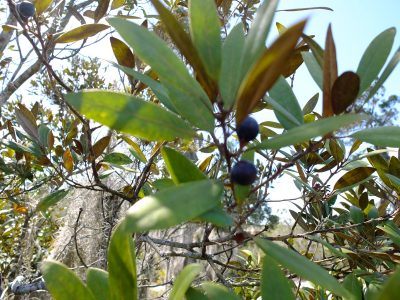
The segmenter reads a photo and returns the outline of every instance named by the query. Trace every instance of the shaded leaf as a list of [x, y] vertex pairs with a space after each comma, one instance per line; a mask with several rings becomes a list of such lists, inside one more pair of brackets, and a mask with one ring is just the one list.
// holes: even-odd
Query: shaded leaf
[[400, 268], [398, 267], [397, 267], [395, 272], [391, 275], [385, 283], [380, 291], [373, 300], [392, 300], [397, 298], [400, 293], [400, 284], [399, 286], [400, 278]]
[[256, 148], [273, 149], [278, 149], [287, 146], [293, 145], [307, 141], [315, 137], [319, 136], [323, 136], [330, 132], [334, 131], [349, 125], [356, 122], [359, 122], [368, 118], [368, 116], [359, 114], [347, 114], [349, 115], [336, 116], [324, 119], [319, 120], [314, 122], [305, 124], [289, 130], [280, 135], [264, 141], [256, 146]]
[[191, 264], [184, 267], [184, 268], [178, 275], [174, 281], [174, 284], [168, 299], [173, 300], [181, 300], [185, 299], [185, 295], [192, 282], [200, 273], [203, 267], [199, 264]]
[[98, 5], [94, 13], [94, 19], [96, 23], [106, 14], [110, 3], [110, 0], [98, 0]]
[[379, 127], [366, 129], [353, 133], [351, 136], [360, 140], [364, 142], [370, 143], [376, 146], [387, 147], [400, 147], [400, 127], [392, 126], [386, 126], [384, 127]]
[[333, 85], [331, 93], [332, 101], [332, 108], [334, 113], [339, 114], [345, 111], [347, 107], [348, 107], [356, 100], [360, 87], [360, 80], [357, 74], [349, 71], [350, 72], [345, 72], [338, 77], [335, 81]]
[[208, 75], [216, 81], [218, 81], [220, 72], [221, 62], [221, 50], [222, 46], [220, 32], [220, 21], [217, 13], [217, 9], [214, 0], [191, 0], [189, 3], [189, 10], [190, 30], [193, 43], [206, 69]]
[[352, 221], [352, 222], [356, 224], [361, 223], [364, 221], [365, 217], [363, 212], [359, 207], [352, 205], [350, 208], [349, 213], [350, 211], [350, 218]]
[[122, 41], [116, 38], [112, 37], [110, 37], [110, 41], [115, 58], [116, 57], [118, 64], [129, 68], [134, 68], [135, 66], [135, 58], [132, 52], [128, 46]]
[[45, 281], [46, 287], [50, 292], [52, 296], [55, 300], [67, 300], [76, 299], [95, 300], [94, 296], [91, 292], [74, 273], [70, 270], [64, 265], [58, 262], [52, 261], [46, 261], [42, 263], [41, 270]]
[[108, 154], [104, 157], [103, 161], [106, 162], [117, 165], [124, 165], [129, 164], [133, 162], [128, 156], [123, 153], [119, 153], [116, 152]]
[[108, 146], [111, 140], [111, 135], [107, 135], [98, 140], [92, 147], [94, 156], [94, 159], [98, 158], [101, 154], [102, 155], [105, 150]]
[[331, 25], [329, 25], [326, 38], [325, 47], [324, 57], [323, 72], [323, 114], [322, 112], [323, 117], [328, 117], [333, 115], [332, 100], [331, 92], [333, 85], [337, 78], [338, 74], [337, 68], [336, 53], [336, 49], [332, 34]]
[[352, 300], [363, 300], [363, 287], [362, 285], [354, 274], [350, 274], [346, 276], [343, 282], [344, 287], [349, 291], [351, 292], [353, 296]]
[[34, 116], [31, 111], [27, 109], [24, 105], [19, 103], [18, 105], [18, 109], [15, 110], [16, 116], [18, 122], [28, 135], [38, 141], [39, 139], [38, 126], [37, 128], [36, 120]]
[[105, 30], [109, 28], [109, 26], [104, 24], [86, 24], [75, 28], [60, 35], [54, 42], [57, 43], [69, 43], [88, 38], [95, 35], [100, 32]]
[[254, 109], [259, 101], [274, 84], [282, 73], [283, 69], [287, 63], [287, 60], [290, 56], [305, 25], [305, 20], [291, 27], [273, 43], [271, 47], [263, 52], [264, 53], [254, 66], [248, 73], [242, 83], [239, 90], [237, 99], [236, 122], [238, 124]]
[[311, 97], [303, 108], [302, 110], [303, 114], [304, 115], [305, 115], [309, 114], [313, 112], [318, 102], [319, 97], [319, 93], [316, 93], [315, 95]]
[[308, 70], [311, 76], [320, 89], [323, 90], [323, 72], [321, 67], [315, 57], [313, 53], [307, 52], [302, 52], [302, 56]]
[[122, 138], [125, 142], [131, 146], [136, 154], [136, 155], [141, 162], [146, 163], [147, 161], [147, 160], [144, 154], [140, 148], [140, 146], [128, 137], [124, 135], [123, 134]]
[[[303, 34], [302, 37], [303, 39], [307, 44], [309, 46], [316, 61], [322, 70], [324, 63], [324, 51], [319, 44], [314, 41], [311, 36], [310, 36]], [[321, 82], [322, 83], [322, 79]], [[322, 88], [322, 84], [321, 85]]]
[[270, 241], [256, 237], [255, 241], [258, 246], [269, 256], [276, 260], [280, 264], [301, 277], [334, 293], [335, 294], [346, 298], [351, 296], [349, 292], [333, 277], [324, 269], [318, 265], [310, 261], [306, 258], [292, 251], [282, 247]]
[[206, 296], [210, 299], [215, 299], [234, 300], [240, 300], [240, 297], [238, 296], [223, 285], [212, 282], [203, 282], [200, 287], [204, 292]]
[[335, 184], [333, 189], [336, 190], [345, 188], [351, 186], [364, 180], [368, 178], [371, 174], [375, 172], [377, 170], [375, 168], [367, 167], [358, 167], [348, 172], [341, 177]]
[[400, 231], [398, 227], [394, 222], [390, 221], [389, 221], [384, 224], [385, 225], [380, 225], [376, 227], [378, 228], [385, 232], [392, 240], [396, 245], [400, 247]]
[[125, 4], [125, 0], [113, 0], [111, 5], [111, 9], [113, 10], [121, 7]]
[[66, 196], [69, 192], [69, 190], [59, 190], [52, 193], [41, 199], [37, 205], [35, 210], [38, 211], [44, 211], [48, 209], [50, 207], [56, 204]]
[[211, 300], [206, 296], [205, 296], [203, 292], [198, 288], [189, 287], [189, 288], [186, 293], [186, 295], [185, 295], [187, 300]]
[[394, 39], [397, 30], [393, 27], [382, 32], [372, 40], [365, 51], [360, 61], [357, 69], [357, 73], [360, 77], [360, 87], [359, 94], [365, 91], [372, 83], [377, 77], [380, 71], [385, 63], [393, 45]]
[[143, 100], [126, 94], [95, 90], [90, 90], [77, 93], [70, 93], [65, 96], [67, 101], [85, 116], [94, 120], [113, 129], [131, 134], [149, 140], [172, 140], [178, 137], [185, 138], [189, 138], [193, 136], [193, 130], [182, 120], [174, 114], [163, 109], [155, 104]]
[[342, 149], [342, 148], [336, 140], [332, 139], [330, 139], [329, 142], [329, 150], [331, 154], [337, 162], [341, 162], [344, 159], [345, 155], [344, 149]]
[[262, 274], [261, 289], [262, 299], [279, 300], [283, 299], [287, 300], [294, 300], [295, 298], [289, 281], [284, 274], [277, 264], [275, 260], [270, 257], [271, 256], [266, 255], [263, 260]]
[[89, 268], [87, 272], [86, 281], [86, 283], [88, 287], [91, 291], [97, 300], [106, 300], [110, 299], [110, 291], [108, 279], [108, 273], [105, 271], [101, 269], [95, 268]]

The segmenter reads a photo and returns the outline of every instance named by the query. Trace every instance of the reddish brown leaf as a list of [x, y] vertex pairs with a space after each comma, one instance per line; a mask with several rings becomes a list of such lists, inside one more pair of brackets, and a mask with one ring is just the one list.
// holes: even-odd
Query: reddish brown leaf
[[351, 186], [360, 182], [368, 178], [371, 174], [375, 172], [376, 170], [375, 168], [367, 167], [358, 167], [348, 172], [341, 177], [335, 184], [333, 189], [336, 190]]
[[301, 35], [306, 22], [307, 21], [303, 21], [287, 29], [272, 45], [269, 49], [267, 49], [258, 61], [250, 70], [243, 81], [238, 93], [236, 116], [236, 121], [238, 125], [255, 108], [260, 100], [270, 88], [271, 88], [287, 66], [288, 60], [293, 53], [294, 47], [296, 46], [298, 39]]
[[96, 23], [106, 14], [109, 6], [110, 0], [98, 0], [98, 5], [94, 13], [94, 18]]
[[97, 141], [93, 146], [93, 150], [94, 158], [95, 159], [101, 155], [107, 147], [109, 145], [111, 138], [111, 136], [107, 135], [109, 136], [106, 136]]
[[331, 96], [332, 87], [338, 75], [337, 73], [337, 69], [336, 50], [331, 28], [331, 25], [329, 25], [326, 38], [324, 57], [323, 72], [323, 114], [322, 112], [323, 117], [328, 117], [333, 115], [332, 101]]
[[331, 93], [332, 105], [333, 112], [337, 115], [345, 111], [347, 107], [348, 107], [356, 100], [360, 87], [360, 79], [358, 75], [354, 72], [348, 71], [340, 75], [335, 81], [333, 85]]
[[110, 41], [112, 48], [114, 54], [116, 58], [119, 65], [125, 66], [129, 68], [134, 68], [135, 66], [135, 58], [130, 48], [122, 41], [116, 38], [112, 37], [110, 37]]

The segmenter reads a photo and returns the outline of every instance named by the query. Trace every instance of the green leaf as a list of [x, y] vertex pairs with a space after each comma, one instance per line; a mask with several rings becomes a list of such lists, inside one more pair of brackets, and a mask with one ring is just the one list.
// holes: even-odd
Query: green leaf
[[322, 91], [323, 88], [323, 74], [322, 69], [318, 62], [313, 54], [314, 53], [306, 52], [302, 52], [302, 56], [308, 70], [311, 76], [315, 82]]
[[258, 246], [269, 256], [276, 260], [280, 264], [301, 277], [334, 293], [339, 296], [351, 298], [351, 294], [333, 277], [324, 269], [318, 265], [310, 261], [306, 258], [292, 251], [282, 247], [270, 241], [256, 237], [255, 241]]
[[392, 275], [391, 275], [384, 285], [382, 289], [374, 300], [390, 300], [397, 299], [400, 294], [400, 286], [399, 281], [400, 283], [400, 269], [398, 266], [396, 270]]
[[227, 213], [220, 207], [216, 207], [199, 216], [200, 221], [208, 222], [220, 227], [224, 227], [233, 226], [234, 222], [232, 216]]
[[303, 108], [302, 110], [303, 114], [304, 115], [305, 115], [309, 114], [313, 112], [318, 102], [319, 98], [319, 93], [316, 93], [315, 95], [311, 97]]
[[110, 299], [110, 292], [108, 274], [107, 272], [101, 269], [95, 268], [89, 268], [87, 272], [87, 278], [86, 282], [89, 289], [90, 289], [97, 300], [106, 300]]
[[203, 295], [205, 294], [197, 288], [195, 288], [189, 287], [189, 288], [186, 293], [186, 295], [185, 295], [187, 300], [210, 300], [207, 296]]
[[184, 268], [175, 279], [173, 287], [168, 299], [173, 300], [184, 300], [186, 292], [190, 286], [192, 282], [200, 273], [203, 267], [199, 264], [191, 264], [184, 267]]
[[46, 261], [42, 263], [41, 269], [46, 286], [52, 296], [56, 300], [69, 300], [73, 299], [78, 300], [94, 300], [96, 299], [92, 293], [74, 273], [64, 265], [58, 262], [52, 261]]
[[353, 223], [358, 224], [358, 223], [362, 223], [365, 219], [364, 213], [363, 212], [359, 207], [352, 205], [350, 208], [350, 217]]
[[36, 210], [37, 211], [44, 211], [48, 209], [50, 207], [56, 204], [66, 196], [69, 192], [69, 190], [59, 190], [52, 193], [41, 199], [37, 205]]
[[122, 226], [126, 232], [142, 232], [150, 230], [165, 229], [195, 218], [219, 205], [223, 190], [221, 186], [213, 181], [209, 180], [203, 180], [181, 184], [170, 188], [164, 189], [150, 196], [143, 198], [137, 202], [129, 209], [123, 222]]
[[363, 296], [362, 285], [354, 274], [350, 274], [346, 276], [343, 282], [344, 287], [349, 291], [351, 292], [353, 296], [352, 300], [362, 300], [363, 298]]
[[295, 299], [290, 283], [274, 259], [267, 255], [266, 255], [263, 260], [261, 288], [262, 299], [279, 300], [283, 299], [288, 300]]
[[135, 247], [131, 232], [127, 232], [124, 227], [125, 223], [124, 220], [118, 225], [112, 234], [107, 254], [109, 277], [109, 288], [111, 292], [111, 300], [126, 300], [137, 299], [137, 279], [135, 257]]
[[46, 125], [42, 124], [41, 124], [38, 129], [39, 141], [42, 146], [46, 148], [49, 146], [49, 138], [50, 130]]
[[167, 87], [171, 101], [176, 109], [182, 116], [190, 121], [194, 125], [202, 129], [209, 131], [213, 131], [214, 127], [214, 118], [212, 112], [212, 107], [207, 95], [196, 80], [191, 77], [184, 63], [176, 55], [165, 42], [158, 37], [155, 33], [150, 32], [145, 28], [129, 21], [118, 18], [112, 18], [107, 20], [134, 50], [135, 54], [152, 67], [159, 76], [160, 80]]
[[389, 221], [384, 224], [386, 225], [380, 226], [380, 225], [376, 227], [378, 228], [385, 232], [393, 241], [396, 245], [400, 247], [400, 231], [396, 224], [394, 222], [390, 221]]
[[[298, 126], [304, 123], [303, 117], [303, 113], [295, 95], [292, 89], [289, 84], [281, 75], [277, 81], [269, 92], [270, 97], [271, 97], [281, 106], [287, 110], [290, 114], [297, 122], [293, 122], [291, 119], [287, 119], [287, 117], [278, 110], [274, 110], [276, 116], [279, 121], [284, 127], [286, 129], [290, 129]], [[273, 103], [270, 104], [275, 108]]]
[[177, 151], [171, 148], [165, 147], [161, 151], [161, 153], [165, 162], [167, 169], [171, 176], [173, 180], [176, 184], [199, 180], [203, 180], [207, 178], [205, 174], [199, 170], [199, 169], [193, 162], [183, 155]]
[[387, 126], [383, 127], [379, 127], [367, 129], [362, 130], [352, 134], [352, 137], [356, 138], [364, 142], [370, 143], [376, 146], [387, 147], [396, 147], [396, 148], [400, 147], [400, 127], [392, 126]]
[[245, 42], [243, 54], [242, 68], [242, 76], [247, 73], [247, 72], [252, 66], [260, 57], [265, 48], [266, 41], [275, 13], [278, 4], [278, 0], [271, 0], [269, 1], [264, 1], [260, 6], [257, 11], [256, 16], [249, 31]]
[[363, 93], [371, 84], [377, 77], [379, 73], [386, 61], [393, 45], [394, 39], [397, 30], [393, 27], [384, 31], [374, 38], [365, 51], [360, 61], [357, 69], [357, 73], [360, 77], [361, 81], [359, 94]]
[[224, 103], [224, 107], [229, 110], [234, 104], [236, 97], [237, 92], [239, 88], [241, 79], [241, 60], [243, 57], [243, 50], [245, 38], [242, 24], [240, 23], [233, 28], [229, 34], [224, 42], [222, 50], [222, 57], [221, 72], [219, 80], [219, 86], [221, 95]]
[[54, 43], [68, 43], [75, 42], [79, 40], [86, 39], [97, 34], [98, 33], [105, 30], [109, 28], [109, 26], [104, 24], [84, 24], [62, 34], [57, 38], [55, 39]]
[[339, 257], [345, 258], [349, 258], [348, 255], [339, 250], [323, 239], [319, 237], [315, 236], [309, 238], [313, 240], [314, 240], [319, 243], [320, 243], [330, 251], [334, 254]]
[[396, 186], [400, 189], [400, 178], [396, 176], [390, 174], [386, 174], [387, 178], [388, 177], [392, 184]]
[[373, 86], [373, 87], [370, 91], [367, 99], [369, 99], [376, 94], [376, 93], [390, 75], [399, 62], [400, 60], [400, 47], [399, 47], [385, 68], [381, 75], [377, 81]]
[[103, 160], [105, 162], [106, 162], [117, 165], [124, 165], [131, 164], [133, 161], [126, 155], [122, 153], [120, 153], [114, 152], [116, 153], [111, 153], [106, 155]]
[[211, 300], [221, 299], [226, 300], [240, 300], [241, 298], [229, 290], [225, 286], [212, 282], [205, 282], [200, 286], [203, 291], [204, 291], [206, 296]]
[[70, 93], [65, 96], [67, 101], [85, 116], [94, 120], [113, 129], [134, 135], [149, 140], [173, 140], [178, 137], [186, 139], [191, 138], [195, 132], [182, 120], [174, 114], [163, 109], [157, 105], [129, 95], [107, 91], [92, 90], [75, 93]]
[[209, 76], [218, 82], [220, 72], [221, 62], [221, 50], [222, 46], [220, 32], [220, 21], [217, 13], [217, 9], [214, 0], [189, 0], [189, 10], [190, 30], [193, 42], [204, 65]]
[[376, 170], [375, 168], [367, 167], [360, 167], [352, 170], [343, 175], [341, 178], [339, 178], [335, 184], [333, 189], [336, 190], [342, 189], [348, 187], [349, 187], [362, 181], [366, 179], [373, 174]]
[[321, 119], [317, 121], [299, 126], [295, 128], [289, 130], [280, 135], [264, 141], [256, 146], [256, 148], [273, 149], [280, 149], [280, 148], [304, 142], [318, 136], [323, 136], [330, 132], [334, 131], [349, 125], [356, 122], [359, 122], [368, 118], [368, 116], [360, 114], [345, 114], [347, 115], [336, 116], [328, 118]]

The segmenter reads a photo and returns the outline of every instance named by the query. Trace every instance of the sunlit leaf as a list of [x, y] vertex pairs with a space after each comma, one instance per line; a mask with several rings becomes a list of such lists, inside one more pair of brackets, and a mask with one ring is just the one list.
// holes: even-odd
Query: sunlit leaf
[[134, 68], [135, 66], [135, 59], [133, 54], [129, 47], [122, 41], [114, 37], [110, 37], [110, 41], [115, 58], [116, 57], [118, 64], [129, 68]]
[[305, 25], [305, 20], [291, 27], [273, 43], [271, 47], [267, 49], [254, 66], [248, 73], [242, 83], [239, 90], [237, 99], [236, 122], [238, 124], [250, 113], [251, 113], [259, 101], [274, 84], [282, 73], [283, 69], [287, 63], [287, 60], [290, 56]]
[[270, 257], [271, 256], [266, 255], [263, 260], [262, 274], [261, 289], [262, 299], [279, 300], [283, 299], [287, 300], [294, 300], [295, 298], [289, 281], [284, 274], [277, 264], [275, 260]]
[[290, 129], [297, 126], [303, 124], [303, 113], [298, 102], [296, 97], [292, 89], [287, 81], [281, 76], [278, 79], [269, 92], [270, 97], [271, 97], [289, 112], [294, 118], [297, 121], [294, 123], [284, 115], [277, 110], [274, 109], [275, 114], [280, 123], [282, 124], [285, 129]]
[[53, 2], [53, 0], [34, 0], [35, 9], [36, 11], [36, 15], [39, 16], [50, 7], [50, 6]]
[[50, 207], [56, 204], [66, 196], [69, 192], [69, 190], [58, 190], [48, 195], [40, 200], [36, 207], [36, 211], [44, 211], [46, 210]]
[[130, 164], [133, 162], [126, 154], [122, 153], [115, 152], [113, 153], [108, 154], [104, 157], [103, 161], [106, 162], [117, 165], [123, 165]]
[[125, 4], [125, 0], [113, 0], [111, 6], [111, 8], [112, 10], [117, 9], [121, 7]]
[[220, 31], [220, 21], [217, 13], [217, 9], [214, 0], [189, 0], [189, 15], [191, 36], [195, 47], [207, 71], [207, 74], [216, 81], [218, 81], [220, 72], [221, 62], [221, 49], [222, 47]]
[[332, 100], [331, 93], [333, 85], [336, 80], [338, 76], [336, 56], [336, 49], [332, 34], [331, 25], [329, 25], [326, 38], [325, 47], [324, 57], [323, 72], [323, 111], [322, 113], [323, 117], [328, 117], [333, 115]]
[[269, 256], [276, 260], [280, 264], [301, 277], [332, 292], [337, 295], [347, 298], [351, 297], [350, 293], [333, 277], [324, 269], [318, 265], [310, 261], [305, 257], [300, 255], [295, 252], [282, 247], [266, 239], [256, 238], [255, 241], [258, 246]]
[[64, 151], [63, 156], [63, 164], [65, 168], [68, 172], [68, 173], [72, 173], [74, 165], [74, 163], [71, 151], [68, 149]]
[[185, 138], [189, 138], [193, 136], [193, 131], [186, 123], [174, 114], [169, 112], [154, 104], [126, 94], [110, 92], [111, 91], [89, 90], [76, 93], [70, 93], [65, 96], [68, 102], [73, 106], [81, 113], [88, 117], [113, 129], [117, 130], [150, 140], [172, 140], [178, 137]]
[[239, 88], [241, 77], [241, 60], [243, 57], [243, 50], [245, 38], [242, 24], [240, 23], [233, 28], [225, 40], [223, 45], [222, 52], [222, 57], [221, 72], [219, 80], [219, 85], [221, 96], [223, 100], [225, 109], [229, 109], [233, 106], [236, 99], [236, 94]]
[[141, 162], [146, 163], [147, 161], [146, 157], [140, 148], [140, 146], [127, 136], [123, 135], [122, 137], [122, 141], [123, 140], [132, 147], [138, 158]]
[[179, 273], [177, 277], [175, 278], [173, 287], [169, 295], [168, 299], [173, 300], [181, 300], [185, 299], [185, 295], [192, 282], [200, 273], [203, 267], [199, 264], [191, 264], [186, 266], [185, 266], [183, 270]]
[[339, 114], [345, 111], [347, 107], [349, 107], [356, 100], [359, 90], [360, 84], [360, 80], [357, 74], [353, 72], [348, 71], [340, 75], [335, 81], [332, 87], [331, 95], [332, 99], [332, 109], [335, 114]]
[[[307, 44], [310, 48], [315, 59], [317, 64], [320, 66], [321, 70], [322, 70], [324, 63], [324, 51], [319, 44], [312, 39], [312, 37], [304, 34], [302, 36], [303, 39]], [[322, 88], [322, 79], [321, 81], [321, 90]]]
[[359, 122], [363, 120], [368, 119], [368, 116], [359, 114], [346, 114], [348, 115], [336, 116], [332, 117], [323, 119], [310, 123], [305, 124], [289, 130], [280, 135], [264, 141], [258, 145], [256, 145], [256, 148], [273, 149], [279, 149], [286, 146], [293, 145], [307, 141], [310, 139], [320, 136], [324, 136], [328, 133], [350, 125], [351, 123]]
[[52, 296], [56, 300], [69, 300], [74, 299], [78, 300], [83, 299], [90, 300], [94, 300], [96, 299], [89, 289], [85, 286], [79, 278], [66, 266], [58, 262], [52, 261], [46, 261], [42, 263], [41, 269], [46, 286]]
[[95, 159], [101, 155], [105, 150], [108, 146], [111, 140], [111, 135], [107, 135], [98, 140], [92, 147], [94, 156], [94, 160]]
[[365, 129], [352, 134], [352, 137], [356, 138], [364, 142], [370, 143], [377, 146], [386, 147], [400, 147], [400, 127], [392, 126], [386, 126], [384, 127], [380, 127]]
[[189, 73], [183, 61], [179, 59], [169, 46], [154, 33], [141, 26], [119, 18], [112, 18], [107, 20], [134, 50], [135, 54], [152, 67], [158, 74], [162, 83], [167, 87], [170, 99], [177, 111], [194, 125], [204, 130], [211, 131], [214, 129], [214, 118], [212, 112], [212, 107], [208, 97], [200, 85]]
[[78, 41], [84, 39], [88, 38], [95, 35], [100, 32], [105, 30], [109, 28], [109, 26], [104, 24], [86, 24], [75, 28], [60, 35], [54, 42], [57, 43], [69, 43]]
[[393, 27], [382, 32], [372, 40], [365, 51], [360, 61], [357, 69], [357, 73], [360, 77], [360, 94], [366, 90], [377, 77], [380, 71], [385, 63], [393, 45], [394, 39], [397, 30]]
[[343, 175], [340, 179], [338, 179], [334, 186], [334, 190], [342, 189], [353, 185], [362, 181], [366, 179], [373, 174], [376, 170], [375, 168], [367, 167], [360, 167], [352, 170]]

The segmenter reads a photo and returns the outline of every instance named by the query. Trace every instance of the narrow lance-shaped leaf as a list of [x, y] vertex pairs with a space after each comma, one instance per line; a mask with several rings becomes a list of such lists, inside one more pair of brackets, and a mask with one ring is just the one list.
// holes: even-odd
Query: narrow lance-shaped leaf
[[134, 68], [135, 66], [135, 59], [133, 54], [129, 47], [122, 41], [114, 37], [110, 37], [110, 41], [115, 58], [116, 57], [118, 64], [130, 68]]
[[243, 81], [238, 93], [236, 116], [236, 123], [240, 124], [243, 119], [254, 109], [260, 100], [265, 94], [274, 84], [281, 74], [287, 62], [288, 57], [290, 56], [305, 25], [305, 21], [303, 21], [290, 28], [274, 42], [270, 48], [266, 50], [262, 56], [248, 73]]
[[354, 103], [357, 97], [360, 86], [360, 80], [357, 74], [353, 72], [349, 71], [340, 75], [335, 81], [332, 87], [331, 95], [333, 112], [336, 114], [339, 114], [345, 111], [347, 107]]
[[305, 124], [289, 130], [280, 135], [264, 141], [258, 145], [256, 145], [256, 148], [274, 149], [279, 149], [286, 146], [293, 145], [307, 141], [310, 139], [320, 136], [323, 136], [330, 132], [332, 132], [356, 122], [359, 122], [363, 120], [368, 119], [368, 115], [356, 114], [347, 114], [345, 115], [332, 117], [323, 119], [310, 123]]
[[302, 52], [302, 56], [304, 60], [306, 66], [311, 76], [320, 89], [323, 90], [323, 73], [322, 68], [318, 63], [313, 53], [307, 52]]
[[36, 15], [40, 15], [50, 7], [50, 6], [53, 2], [53, 0], [34, 0], [35, 9], [36, 11]]
[[69, 190], [58, 190], [48, 195], [40, 200], [36, 207], [36, 211], [44, 211], [48, 209], [50, 207], [56, 204], [61, 200], [68, 194]]
[[110, 1], [111, 0], [98, 0], [98, 5], [94, 13], [94, 19], [96, 23], [107, 13]]
[[54, 42], [57, 43], [69, 43], [88, 38], [95, 35], [100, 32], [105, 30], [109, 28], [109, 26], [104, 24], [86, 24], [75, 28], [60, 35]]
[[315, 95], [311, 97], [303, 108], [302, 111], [304, 115], [305, 115], [309, 114], [313, 112], [318, 102], [319, 98], [319, 93], [316, 93]]
[[258, 246], [269, 256], [276, 260], [280, 264], [301, 277], [330, 291], [339, 296], [350, 298], [351, 294], [332, 276], [324, 269], [318, 265], [310, 261], [306, 258], [300, 255], [295, 252], [282, 247], [270, 241], [256, 237], [255, 241]]
[[111, 5], [111, 9], [113, 10], [121, 7], [125, 4], [125, 0], [113, 0]]
[[124, 165], [129, 164], [133, 162], [126, 154], [122, 153], [115, 152], [113, 153], [108, 154], [104, 157], [103, 161], [106, 162], [117, 165]]
[[195, 47], [207, 71], [207, 74], [217, 82], [219, 78], [221, 63], [221, 49], [222, 47], [220, 31], [220, 21], [217, 13], [217, 9], [214, 0], [189, 0], [189, 15], [191, 36]]
[[174, 281], [174, 284], [171, 292], [168, 299], [173, 300], [181, 300], [185, 299], [185, 295], [192, 282], [200, 273], [203, 267], [199, 264], [191, 264], [186, 266], [185, 267], [178, 275]]
[[106, 91], [94, 90], [89, 90], [77, 93], [70, 93], [65, 96], [67, 101], [85, 116], [111, 128], [117, 130], [150, 140], [172, 140], [178, 137], [185, 138], [189, 138], [193, 136], [193, 131], [185, 122], [172, 113], [167, 111], [153, 103], [147, 102], [139, 98], [125, 94]]
[[31, 111], [26, 108], [27, 107], [22, 104], [18, 104], [18, 109], [15, 110], [17, 121], [30, 137], [34, 138], [37, 142], [39, 140], [39, 136], [38, 129], [35, 118]]
[[352, 134], [352, 137], [356, 138], [364, 142], [370, 143], [377, 146], [386, 147], [400, 147], [400, 127], [394, 126], [387, 126], [383, 127], [379, 127], [367, 129], [362, 130]]
[[108, 19], [108, 21], [134, 50], [135, 54], [152, 67], [159, 76], [161, 81], [167, 87], [171, 101], [176, 109], [182, 116], [190, 121], [194, 125], [204, 130], [211, 131], [214, 129], [214, 118], [212, 112], [212, 107], [207, 95], [196, 80], [190, 75], [185, 65], [168, 46], [165, 42], [158, 37], [155, 33], [150, 32], [145, 28], [131, 22], [117, 18]]
[[324, 57], [323, 72], [323, 111], [322, 113], [323, 117], [328, 117], [333, 115], [332, 101], [331, 90], [332, 92], [332, 87], [338, 75], [337, 67], [336, 54], [336, 49], [332, 33], [331, 25], [329, 25], [326, 38], [325, 47]]
[[372, 83], [377, 77], [380, 71], [384, 65], [389, 55], [393, 45], [394, 39], [397, 30], [393, 27], [382, 32], [372, 40], [365, 51], [360, 61], [357, 69], [357, 73], [360, 77], [361, 81], [359, 94], [363, 93]]
[[377, 170], [375, 168], [367, 167], [358, 167], [348, 172], [341, 177], [335, 184], [333, 189], [336, 190], [342, 189], [351, 186], [364, 180], [368, 178], [371, 174], [375, 172]]
[[94, 156], [94, 160], [95, 159], [101, 155], [105, 150], [108, 146], [111, 140], [111, 135], [106, 135], [108, 136], [103, 137], [97, 141], [96, 142], [92, 147]]
[[307, 44], [309, 46], [316, 61], [322, 70], [324, 63], [324, 51], [318, 43], [313, 40], [310, 36], [303, 34], [302, 37], [303, 39]]

